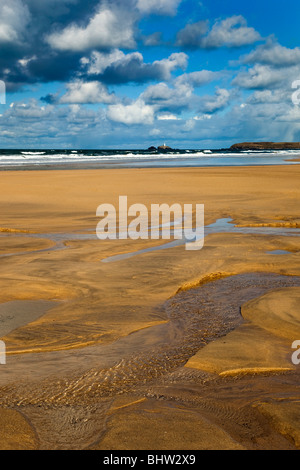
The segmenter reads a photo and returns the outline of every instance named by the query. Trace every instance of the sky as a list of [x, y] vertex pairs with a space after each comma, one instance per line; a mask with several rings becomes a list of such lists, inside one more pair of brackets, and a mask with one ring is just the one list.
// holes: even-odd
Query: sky
[[[0, 148], [79, 149], [147, 148], [165, 143], [174, 148], [200, 149], [209, 148], [226, 148], [235, 143], [247, 141], [300, 141], [300, 1], [294, 0], [134, 0], [0, 0]], [[4, 84], [6, 89], [5, 101], [2, 94]]]

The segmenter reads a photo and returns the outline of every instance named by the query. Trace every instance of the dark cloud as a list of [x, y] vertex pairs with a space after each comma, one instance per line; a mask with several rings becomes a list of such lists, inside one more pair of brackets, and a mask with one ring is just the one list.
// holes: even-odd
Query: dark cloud
[[[109, 2], [96, 0], [0, 0], [0, 79], [6, 80], [8, 92], [26, 84], [41, 82], [49, 82], [54, 80], [65, 81], [75, 76], [80, 67], [80, 60], [83, 51], [65, 50], [58, 50], [52, 47], [47, 41], [47, 37], [52, 34], [58, 35], [71, 25], [84, 29], [95, 16], [101, 5], [108, 5], [108, 9], [115, 9], [133, 6], [134, 0], [127, 0], [123, 1], [115, 0]], [[109, 47], [109, 34], [106, 48]], [[133, 12], [132, 23], [135, 17]]]
[[184, 48], [192, 49], [196, 49], [200, 47], [204, 36], [208, 30], [208, 21], [201, 21], [191, 24], [187, 24], [184, 28], [177, 33], [177, 44]]
[[[72, 14], [74, 19], [78, 15], [83, 13], [84, 5], [78, 0], [27, 0], [27, 4], [32, 14], [40, 16], [46, 16], [52, 18], [56, 18], [64, 15], [68, 15]], [[86, 5], [89, 5], [89, 9], [94, 6], [98, 3], [98, 0], [94, 0], [85, 2]]]
[[57, 98], [56, 95], [52, 94], [48, 94], [45, 96], [40, 98], [40, 100], [48, 104], [55, 104], [57, 102]]
[[46, 55], [45, 55], [35, 60], [30, 61], [27, 67], [28, 72], [29, 76], [42, 82], [59, 81], [64, 81], [68, 80], [73, 76], [75, 71], [79, 68], [80, 58], [79, 54], [52, 54]]
[[93, 52], [90, 58], [83, 58], [82, 63], [85, 76], [91, 80], [97, 79], [107, 84], [118, 84], [131, 82], [142, 83], [153, 80], [169, 80], [173, 71], [187, 68], [188, 57], [184, 52], [171, 54], [168, 58], [150, 63], [145, 63], [142, 54], [137, 52], [125, 54], [117, 48], [108, 54], [105, 54], [97, 52]]

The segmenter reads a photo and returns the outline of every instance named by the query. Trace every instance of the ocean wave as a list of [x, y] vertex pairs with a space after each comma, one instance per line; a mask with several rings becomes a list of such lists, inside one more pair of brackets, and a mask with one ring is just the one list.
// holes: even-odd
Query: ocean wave
[[240, 151], [220, 150], [214, 150], [190, 149], [186, 150], [176, 149], [162, 153], [145, 150], [71, 150], [67, 149], [42, 151], [38, 150], [3, 150], [0, 150], [0, 167], [18, 167], [22, 168], [28, 165], [38, 167], [68, 164], [88, 164], [97, 163], [106, 167], [110, 165], [117, 167], [122, 165], [128, 167], [151, 167], [168, 166], [172, 167], [193, 166], [238, 166], [253, 165], [257, 164], [261, 165], [278, 164], [289, 164], [286, 159], [290, 157], [299, 155], [300, 151], [294, 150], [263, 151], [251, 150]]
[[26, 155], [44, 155], [48, 152], [43, 151], [45, 152], [28, 152], [22, 151], [21, 154]]

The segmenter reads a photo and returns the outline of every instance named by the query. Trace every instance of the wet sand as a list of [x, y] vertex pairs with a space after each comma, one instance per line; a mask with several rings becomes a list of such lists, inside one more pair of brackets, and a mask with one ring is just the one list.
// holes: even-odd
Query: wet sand
[[0, 337], [6, 336], [14, 330], [33, 322], [40, 317], [42, 317], [49, 309], [55, 305], [55, 302], [45, 301], [13, 301], [0, 304]]
[[290, 159], [285, 160], [288, 162], [300, 162], [300, 157], [296, 158]]
[[[296, 417], [300, 399], [299, 368], [291, 363], [291, 345], [299, 331], [299, 229], [299, 165], [282, 167], [115, 170], [1, 172], [1, 254], [11, 255], [0, 258], [0, 308], [11, 302], [19, 306], [18, 315], [22, 322], [9, 329], [9, 318], [0, 338], [6, 342], [8, 364], [0, 366], [0, 422], [4, 430], [0, 436], [0, 448], [107, 449], [172, 449], [233, 448], [258, 449], [269, 448], [292, 449], [299, 445], [299, 429]], [[205, 225], [211, 224], [222, 218], [232, 218], [235, 225], [253, 227], [289, 227], [295, 229], [295, 234], [281, 236], [274, 233], [214, 233], [206, 237], [204, 249], [190, 253], [182, 246], [143, 254], [111, 263], [101, 263], [102, 259], [160, 245], [164, 241], [130, 240], [105, 241], [95, 240], [63, 240], [64, 249], [54, 250], [52, 240], [32, 238], [26, 234], [89, 233], [97, 227], [96, 208], [100, 203], [118, 203], [118, 196], [127, 194], [129, 203], [199, 203], [205, 203]], [[28, 302], [55, 302], [48, 311], [31, 312]], [[269, 254], [275, 250], [288, 251], [285, 255]], [[139, 429], [147, 428], [142, 438]]]

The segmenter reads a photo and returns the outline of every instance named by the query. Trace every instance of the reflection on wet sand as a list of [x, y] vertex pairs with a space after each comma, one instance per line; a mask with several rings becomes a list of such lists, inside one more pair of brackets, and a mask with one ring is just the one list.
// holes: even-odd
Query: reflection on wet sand
[[[230, 218], [220, 218], [215, 223], [205, 226], [204, 237], [216, 233], [252, 234], [272, 235], [283, 236], [300, 236], [300, 229], [297, 227], [288, 227], [282, 226], [274, 227], [268, 226], [254, 227], [246, 226], [240, 227], [233, 224], [233, 220]], [[11, 253], [0, 255], [0, 258], [18, 255], [18, 256], [33, 253], [40, 253], [65, 249], [67, 248], [65, 242], [69, 241], [84, 240], [97, 240], [97, 236], [94, 234], [77, 234], [72, 233], [68, 234], [61, 233], [59, 234], [32, 234], [27, 236], [34, 238], [49, 240], [56, 244], [52, 247], [40, 250]], [[182, 236], [182, 239], [176, 240], [159, 245], [128, 253], [108, 257], [101, 260], [101, 261], [106, 263], [119, 261], [131, 258], [131, 257], [162, 250], [178, 247], [187, 243], [187, 239]], [[171, 239], [173, 236], [176, 228], [170, 231]], [[281, 254], [281, 250], [270, 252], [276, 254]], [[162, 225], [159, 226], [161, 229]]]

